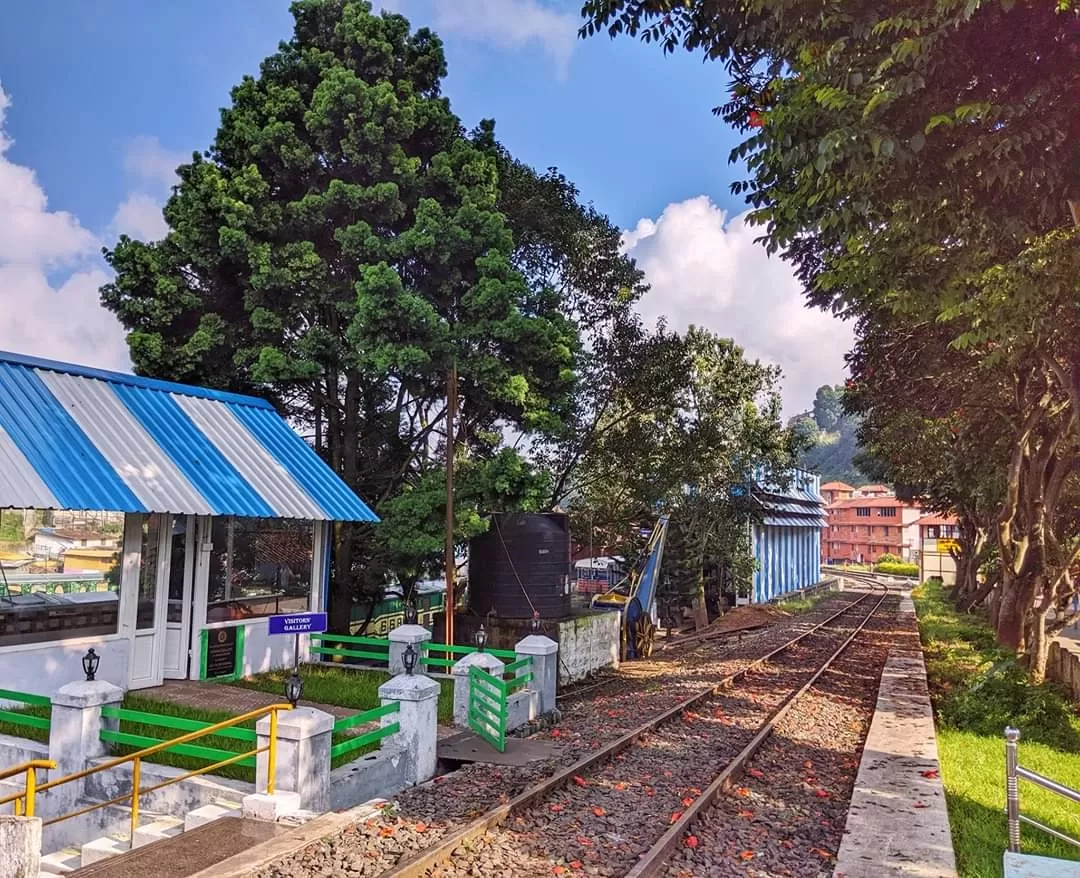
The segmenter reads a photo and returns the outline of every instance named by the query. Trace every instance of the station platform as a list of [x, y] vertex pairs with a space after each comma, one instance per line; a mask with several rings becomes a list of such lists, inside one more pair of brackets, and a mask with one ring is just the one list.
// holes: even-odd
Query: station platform
[[874, 717], [865, 743], [834, 875], [845, 878], [956, 878], [956, 866], [937, 751], [935, 731], [922, 651], [918, 639], [914, 605], [908, 593], [902, 597], [897, 620], [898, 633], [883, 670]]

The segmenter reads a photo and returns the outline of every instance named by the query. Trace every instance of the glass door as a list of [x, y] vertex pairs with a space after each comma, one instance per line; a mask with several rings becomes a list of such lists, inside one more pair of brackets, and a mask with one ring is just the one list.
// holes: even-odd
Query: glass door
[[145, 516], [128, 516], [125, 537], [126, 556], [133, 550], [137, 550], [138, 570], [125, 571], [125, 587], [130, 585], [135, 593], [135, 600], [127, 601], [127, 629], [134, 628], [129, 669], [129, 687], [133, 689], [159, 685], [163, 682], [164, 643], [170, 547], [169, 515], [149, 515]]
[[168, 536], [169, 546], [163, 676], [169, 679], [185, 679], [188, 675], [189, 658], [195, 546], [193, 516], [176, 515], [169, 518], [170, 526]]

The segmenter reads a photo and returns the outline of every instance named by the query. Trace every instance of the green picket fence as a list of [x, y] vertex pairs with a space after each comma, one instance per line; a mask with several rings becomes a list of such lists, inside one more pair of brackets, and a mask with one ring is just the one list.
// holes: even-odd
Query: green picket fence
[[[436, 668], [452, 668], [456, 661], [465, 655], [475, 653], [479, 651], [478, 647], [472, 646], [424, 643], [420, 662], [423, 667]], [[498, 658], [516, 659], [516, 653], [512, 650], [492, 649], [488, 648], [486, 652]], [[435, 657], [437, 653], [442, 657]]]
[[351, 635], [327, 634], [311, 634], [310, 639], [311, 643], [310, 652], [323, 660], [364, 659], [381, 662], [385, 664], [389, 664], [389, 639]]
[[470, 676], [468, 719], [469, 727], [480, 737], [501, 752], [505, 751], [507, 726], [509, 714], [508, 701], [510, 696], [524, 687], [532, 680], [531, 659], [527, 657], [504, 666], [503, 675], [514, 675], [507, 679], [495, 676], [477, 666], [470, 667]]
[[35, 730], [28, 735], [33, 738], [47, 740], [50, 723], [51, 701], [48, 697], [19, 691], [0, 689], [0, 701], [20, 703], [26, 707], [19, 709], [0, 709], [0, 722]]
[[[103, 728], [100, 732], [100, 739], [111, 744], [117, 744], [138, 750], [166, 742], [183, 734], [208, 728], [216, 723], [116, 707], [104, 706], [101, 716], [118, 721], [118, 730]], [[165, 749], [161, 755], [169, 754], [211, 764], [230, 759], [240, 753], [257, 748], [257, 735], [253, 728], [231, 727], [218, 730], [207, 737], [220, 739], [223, 746], [229, 746], [232, 741], [241, 742], [228, 749], [191, 743], [178, 744]], [[255, 769], [257, 758], [253, 755], [234, 761], [231, 766], [244, 769]], [[150, 757], [151, 761], [168, 762], [167, 758]]]
[[[366, 747], [400, 731], [400, 723], [396, 721], [385, 726], [357, 735], [351, 736], [331, 746], [331, 759], [336, 760], [341, 757]], [[348, 717], [336, 719], [333, 730], [336, 735], [399, 712], [401, 705], [397, 702], [389, 703]]]

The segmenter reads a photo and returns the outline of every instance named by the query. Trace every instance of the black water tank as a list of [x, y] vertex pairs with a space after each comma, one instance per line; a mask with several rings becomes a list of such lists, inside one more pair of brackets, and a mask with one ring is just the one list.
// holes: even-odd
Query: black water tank
[[469, 605], [472, 612], [482, 616], [492, 612], [500, 618], [530, 619], [535, 608], [544, 620], [563, 618], [571, 614], [571, 598], [569, 586], [570, 540], [568, 516], [558, 513], [504, 513], [491, 515], [489, 531], [469, 541]]

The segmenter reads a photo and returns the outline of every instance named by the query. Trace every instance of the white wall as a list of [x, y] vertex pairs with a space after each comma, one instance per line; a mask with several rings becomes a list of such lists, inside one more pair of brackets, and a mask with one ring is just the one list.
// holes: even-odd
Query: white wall
[[92, 646], [101, 659], [96, 678], [127, 689], [130, 642], [126, 637], [113, 635], [106, 637], [93, 637], [0, 648], [0, 687], [50, 697], [65, 684], [85, 679], [80, 659]]
[[559, 644], [559, 669], [558, 678], [560, 686], [581, 679], [600, 669], [608, 667], [618, 667], [619, 655], [621, 615], [618, 610], [584, 614], [559, 622], [557, 636]]

